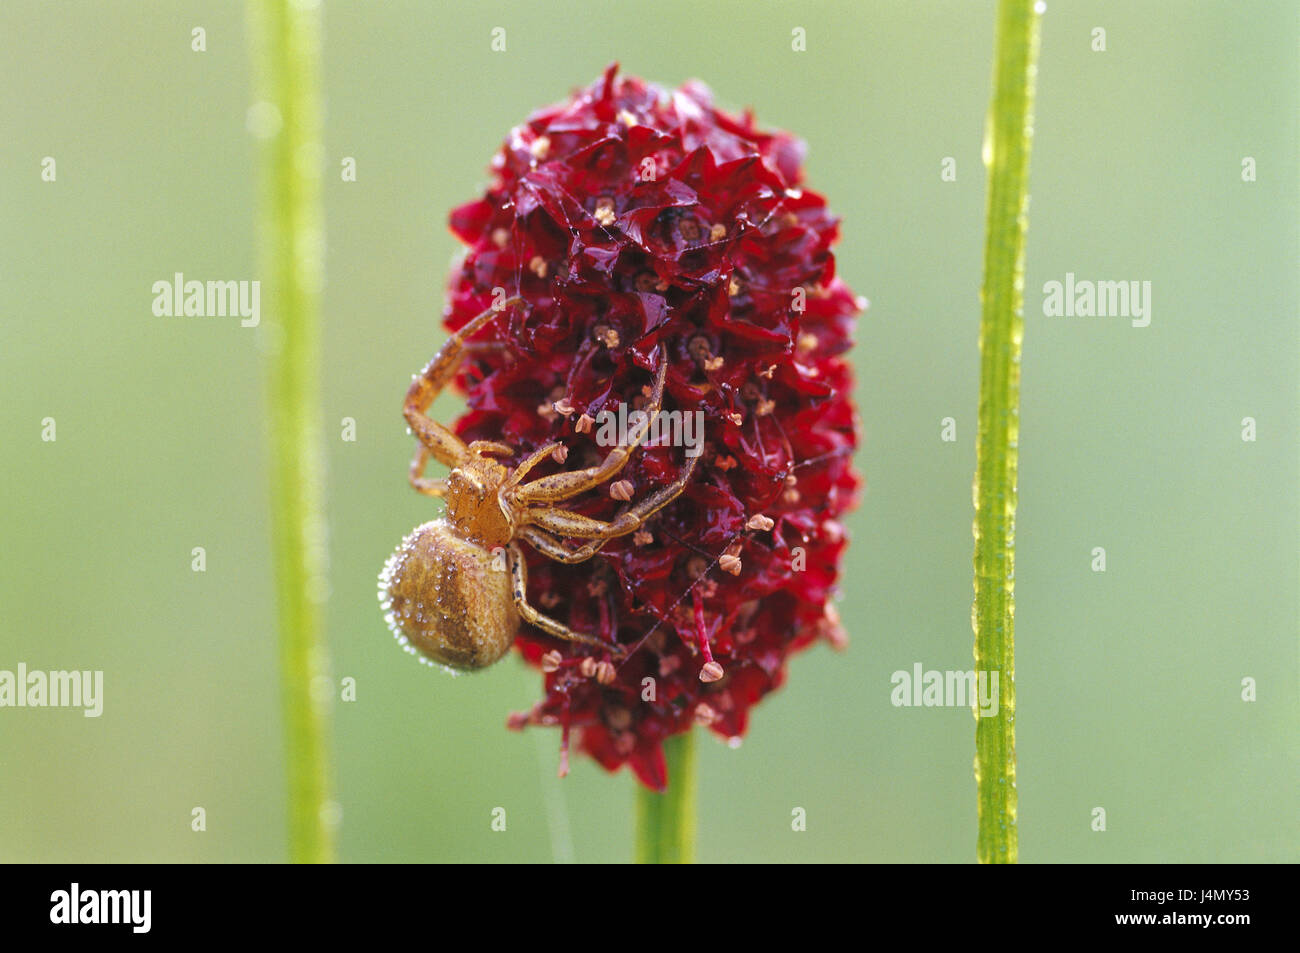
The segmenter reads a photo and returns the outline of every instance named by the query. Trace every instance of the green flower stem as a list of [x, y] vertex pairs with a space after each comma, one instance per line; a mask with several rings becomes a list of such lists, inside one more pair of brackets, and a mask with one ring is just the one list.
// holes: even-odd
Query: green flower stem
[[693, 730], [670, 738], [664, 744], [669, 783], [667, 792], [659, 794], [637, 786], [637, 831], [636, 862], [650, 864], [689, 864], [695, 861], [696, 806], [695, 739]]
[[981, 372], [975, 484], [974, 624], [976, 670], [998, 674], [998, 714], [985, 718], [977, 712], [975, 769], [978, 792], [978, 860], [983, 863], [1015, 863], [1018, 856], [1017, 805], [1014, 728], [1015, 718], [1014, 653], [1014, 529], [1017, 495], [1020, 366], [1023, 334], [1023, 279], [1025, 234], [1027, 225], [1027, 189], [1040, 18], [1034, 0], [1000, 0], [997, 17], [994, 88], [986, 130], [985, 157], [989, 172], [980, 342]]
[[249, 0], [248, 11], [254, 45], [257, 106], [249, 113], [253, 133], [264, 140], [260, 230], [264, 284], [270, 287], [262, 332], [268, 361], [271, 488], [270, 497], [288, 783], [290, 859], [294, 862], [331, 862], [334, 858], [335, 813], [330, 755], [328, 655], [322, 632], [322, 599], [327, 574], [318, 381], [318, 292], [321, 282], [323, 236], [319, 163], [320, 123], [317, 97], [320, 25], [318, 8], [290, 0]]

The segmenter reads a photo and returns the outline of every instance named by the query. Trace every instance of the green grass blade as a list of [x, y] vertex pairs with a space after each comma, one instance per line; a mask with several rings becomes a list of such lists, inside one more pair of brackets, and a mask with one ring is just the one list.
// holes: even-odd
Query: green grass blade
[[997, 16], [994, 89], [986, 130], [985, 157], [989, 175], [980, 339], [981, 371], [975, 484], [974, 626], [976, 672], [998, 673], [999, 705], [995, 716], [976, 715], [976, 771], [978, 806], [978, 859], [984, 863], [1015, 863], [1018, 857], [1015, 734], [1014, 631], [1014, 558], [1019, 428], [1020, 367], [1023, 335], [1023, 275], [1028, 196], [1028, 174], [1041, 11], [1040, 0], [1000, 0]]
[[255, 134], [264, 140], [260, 221], [263, 279], [269, 290], [263, 329], [269, 376], [268, 396], [271, 479], [271, 524], [280, 638], [280, 655], [289, 801], [289, 852], [292, 862], [332, 862], [337, 809], [333, 800], [329, 708], [332, 693], [322, 619], [327, 570], [322, 451], [320, 434], [318, 317], [323, 245], [319, 151], [321, 141], [318, 96], [320, 14], [317, 5], [286, 0], [250, 0], [248, 11], [255, 52], [255, 106], [249, 120]]

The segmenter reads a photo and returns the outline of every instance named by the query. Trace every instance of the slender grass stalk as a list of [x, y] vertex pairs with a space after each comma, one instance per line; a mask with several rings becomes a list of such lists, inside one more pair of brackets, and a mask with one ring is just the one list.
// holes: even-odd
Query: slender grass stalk
[[975, 483], [974, 625], [976, 670], [998, 674], [998, 714], [983, 718], [976, 707], [976, 777], [978, 792], [978, 860], [983, 863], [1015, 863], [1018, 857], [1015, 739], [1014, 631], [1014, 554], [1018, 456], [1020, 367], [1023, 333], [1023, 273], [1028, 194], [1027, 187], [1042, 0], [1000, 0], [997, 14], [994, 89], [986, 130], [985, 159], [989, 173], [980, 337], [981, 373]]
[[322, 632], [322, 605], [327, 569], [318, 383], [318, 299], [321, 280], [323, 236], [319, 162], [320, 124], [317, 94], [320, 25], [317, 5], [293, 0], [249, 0], [248, 11], [254, 47], [257, 103], [250, 112], [250, 128], [264, 143], [260, 229], [263, 275], [270, 287], [264, 332], [269, 376], [271, 512], [288, 782], [290, 859], [295, 862], [331, 862], [334, 858], [335, 813], [330, 756], [328, 655]]
[[636, 862], [650, 864], [687, 864], [695, 862], [696, 818], [696, 783], [694, 730], [669, 738], [664, 745], [669, 781], [668, 791], [660, 795], [639, 786], [637, 792], [637, 823]]

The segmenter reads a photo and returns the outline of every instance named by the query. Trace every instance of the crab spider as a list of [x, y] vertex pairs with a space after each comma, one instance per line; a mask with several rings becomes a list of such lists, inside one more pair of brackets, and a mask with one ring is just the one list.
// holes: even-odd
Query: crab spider
[[[527, 480], [530, 471], [564, 445], [553, 442], [540, 447], [511, 469], [494, 458], [514, 456], [514, 448], [495, 441], [464, 442], [446, 426], [426, 416], [431, 403], [458, 371], [468, 338], [521, 299], [515, 297], [476, 316], [449, 338], [410, 387], [404, 403], [404, 416], [420, 444], [410, 467], [410, 482], [418, 492], [446, 500], [446, 515], [413, 529], [390, 558], [382, 572], [380, 593], [391, 629], [408, 648], [453, 670], [476, 670], [492, 665], [508, 651], [523, 620], [559, 639], [597, 646], [618, 654], [622, 647], [570, 629], [527, 603], [526, 565], [519, 541], [526, 542], [545, 557], [564, 563], [580, 563], [594, 556], [607, 541], [635, 532], [654, 514], [678, 497], [690, 480], [699, 456], [689, 458], [674, 482], [658, 489], [606, 522], [565, 509], [559, 505], [616, 477], [642, 442], [662, 404], [668, 361], [662, 361], [654, 380], [643, 424], [633, 430], [626, 445], [615, 447], [595, 466]], [[430, 457], [450, 468], [447, 478], [431, 479], [424, 475]], [[563, 539], [586, 540], [578, 549], [568, 549]]]

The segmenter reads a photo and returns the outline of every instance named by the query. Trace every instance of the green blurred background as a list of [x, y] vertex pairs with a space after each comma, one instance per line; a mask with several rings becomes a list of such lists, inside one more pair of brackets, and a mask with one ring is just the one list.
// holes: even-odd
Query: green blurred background
[[[868, 492], [854, 516], [841, 608], [853, 644], [844, 656], [819, 647], [793, 660], [788, 687], [760, 705], [741, 749], [701, 740], [699, 857], [706, 861], [970, 861], [974, 855], [973, 721], [968, 710], [892, 707], [893, 670], [971, 667], [971, 498], [984, 188], [980, 151], [991, 69], [993, 3], [343, 3], [324, 9], [325, 188], [329, 246], [322, 332], [332, 588], [327, 617], [335, 678], [356, 678], [357, 701], [334, 706], [343, 860], [629, 860], [633, 781], [579, 760], [567, 781], [556, 781], [557, 732], [506, 733], [505, 716], [540, 696], [540, 678], [513, 658], [481, 676], [451, 679], [400, 652], [379, 617], [374, 578], [396, 541], [437, 506], [406, 487], [411, 443], [398, 410], [408, 379], [439, 346], [443, 284], [456, 244], [445, 227], [448, 210], [483, 190], [489, 158], [513, 124], [597, 77], [608, 61], [670, 86], [698, 76], [726, 107], [754, 106], [761, 123], [791, 128], [809, 142], [808, 180], [844, 218], [838, 271], [871, 302], [855, 348]], [[1298, 387], [1297, 154], [1299, 8], [1293, 3], [1050, 3], [1044, 22], [1028, 248], [1017, 625], [1021, 858], [1028, 862], [1297, 860]], [[257, 279], [255, 143], [246, 131], [250, 60], [241, 4], [5, 2], [0, 8], [2, 223], [0, 227], [0, 668], [103, 669], [106, 701], [99, 720], [66, 710], [0, 709], [0, 858], [11, 861], [277, 861], [286, 858], [284, 785], [268, 539], [262, 336], [231, 318], [154, 318], [151, 284], [178, 271], [197, 279]], [[1042, 284], [1070, 272], [1081, 278], [1152, 281], [1153, 322], [1042, 316]], [[494, 26], [507, 28], [507, 52], [489, 51]], [[342, 157], [356, 157], [357, 182], [340, 181]], [[43, 156], [56, 157], [57, 182], [40, 181]], [[191, 572], [192, 547], [206, 547], [207, 572]], [[192, 807], [206, 808], [207, 832], [190, 831]], [[434, 414], [454, 417], [460, 399], [445, 394]], [[1242, 678], [1258, 680], [1258, 701], [1241, 701]], [[507, 808], [507, 832], [489, 829], [495, 806]], [[790, 831], [793, 807], [807, 810], [807, 832]], [[1106, 547], [1107, 572], [1090, 570], [1094, 546]], [[1242, 182], [1242, 157], [1255, 157], [1258, 181]], [[1257, 419], [1257, 442], [1240, 439], [1244, 416]], [[807, 30], [807, 52], [791, 51], [792, 28]], [[356, 419], [357, 441], [340, 440], [342, 417]], [[942, 158], [956, 159], [956, 182], [940, 181]], [[191, 51], [192, 28], [206, 29], [207, 52]], [[952, 416], [958, 439], [941, 442], [940, 419]], [[45, 416], [57, 419], [57, 442], [40, 439]], [[1107, 51], [1092, 52], [1092, 28], [1106, 29]], [[1089, 827], [1095, 806], [1108, 812], [1104, 834]]]

